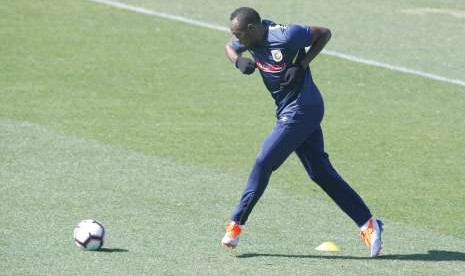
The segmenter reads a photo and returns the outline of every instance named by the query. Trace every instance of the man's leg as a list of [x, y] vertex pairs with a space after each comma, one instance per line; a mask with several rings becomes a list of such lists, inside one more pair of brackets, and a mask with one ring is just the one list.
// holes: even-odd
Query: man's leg
[[311, 131], [307, 125], [303, 123], [295, 124], [283, 124], [278, 122], [275, 127], [263, 143], [260, 151], [256, 159], [248, 180], [246, 187], [241, 197], [240, 201], [234, 210], [231, 216], [231, 220], [236, 222], [241, 225], [245, 224], [253, 208], [263, 193], [268, 184], [272, 171], [276, 170], [287, 158], [308, 136]]
[[249, 215], [257, 202], [263, 193], [268, 184], [272, 171], [277, 169], [295, 149], [297, 149], [319, 125], [321, 121], [323, 113], [323, 106], [318, 106], [307, 110], [307, 112], [298, 114], [290, 120], [283, 122], [283, 120], [277, 122], [275, 127], [262, 145], [261, 150], [257, 157], [245, 189], [238, 204], [231, 215], [231, 223], [227, 225], [226, 233], [222, 240], [223, 245], [227, 247], [233, 248], [238, 244], [241, 227], [247, 220]]
[[296, 151], [297, 154], [304, 166], [311, 179], [315, 181], [331, 198], [359, 227], [364, 225], [372, 216], [369, 209], [361, 198], [337, 172], [330, 163], [328, 155], [324, 150], [323, 134], [321, 128], [319, 126]]
[[382, 248], [381, 232], [383, 231], [383, 223], [379, 220], [373, 218], [367, 206], [360, 197], [342, 178], [333, 167], [330, 162], [327, 154], [324, 150], [323, 134], [320, 126], [315, 131], [296, 151], [306, 170], [309, 175], [332, 199], [360, 228], [360, 234], [363, 241], [370, 250], [370, 256], [373, 257], [379, 256]]

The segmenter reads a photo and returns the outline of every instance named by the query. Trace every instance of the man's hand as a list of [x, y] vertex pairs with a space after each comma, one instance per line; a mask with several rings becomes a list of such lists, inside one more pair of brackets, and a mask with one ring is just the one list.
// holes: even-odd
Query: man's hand
[[246, 75], [252, 74], [255, 70], [255, 63], [252, 59], [239, 56], [238, 56], [235, 62], [235, 66], [244, 74], [248, 74]]
[[283, 89], [292, 89], [300, 88], [302, 85], [304, 79], [305, 71], [301, 66], [297, 65], [290, 65], [292, 66], [288, 67], [285, 73], [283, 81], [280, 85], [282, 90]]

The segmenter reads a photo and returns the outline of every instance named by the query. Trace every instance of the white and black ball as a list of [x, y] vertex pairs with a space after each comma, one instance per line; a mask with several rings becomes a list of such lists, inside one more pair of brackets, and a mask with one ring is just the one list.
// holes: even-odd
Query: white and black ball
[[104, 242], [105, 230], [103, 225], [95, 220], [91, 219], [87, 219], [82, 221], [75, 227], [74, 232], [74, 236], [75, 244], [79, 247], [85, 250], [93, 251], [98, 250], [102, 247]]

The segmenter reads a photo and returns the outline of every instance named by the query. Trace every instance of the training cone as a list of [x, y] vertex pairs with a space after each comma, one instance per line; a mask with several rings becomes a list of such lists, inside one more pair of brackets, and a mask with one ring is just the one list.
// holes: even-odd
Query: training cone
[[316, 250], [320, 251], [335, 252], [340, 251], [339, 247], [333, 242], [327, 241], [325, 242], [322, 243], [322, 244], [315, 248]]

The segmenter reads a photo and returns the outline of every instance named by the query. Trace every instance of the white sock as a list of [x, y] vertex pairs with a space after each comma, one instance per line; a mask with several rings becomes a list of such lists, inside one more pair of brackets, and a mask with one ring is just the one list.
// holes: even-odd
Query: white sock
[[239, 226], [241, 229], [245, 226], [243, 225], [241, 225], [237, 222], [233, 221], [232, 220], [233, 225], [239, 225]]

